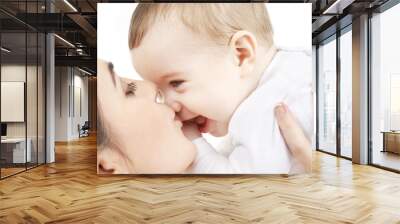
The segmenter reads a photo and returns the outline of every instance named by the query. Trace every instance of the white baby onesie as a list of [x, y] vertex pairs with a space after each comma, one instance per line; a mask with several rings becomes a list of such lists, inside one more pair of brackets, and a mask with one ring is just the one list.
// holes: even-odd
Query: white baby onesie
[[287, 104], [289, 108], [297, 118], [306, 134], [310, 139], [313, 132], [313, 99], [311, 61], [310, 55], [304, 51], [278, 50], [272, 61], [265, 71], [257, 87], [239, 106], [234, 113], [229, 124], [228, 133], [231, 139], [233, 149], [231, 154], [227, 156], [220, 154], [202, 137], [193, 141], [197, 148], [197, 155], [192, 167], [191, 173], [214, 174], [224, 174], [228, 173], [247, 174], [288, 174], [291, 169], [295, 165], [295, 161], [292, 157], [281, 135], [274, 113], [274, 108], [278, 103], [283, 102]]

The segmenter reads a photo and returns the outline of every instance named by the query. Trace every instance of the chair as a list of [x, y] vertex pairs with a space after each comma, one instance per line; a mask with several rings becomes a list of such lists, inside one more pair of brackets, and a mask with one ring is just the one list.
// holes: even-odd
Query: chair
[[89, 121], [85, 121], [85, 122], [80, 128], [80, 125], [78, 124], [79, 138], [83, 137], [87, 137], [89, 135], [89, 131], [90, 127]]

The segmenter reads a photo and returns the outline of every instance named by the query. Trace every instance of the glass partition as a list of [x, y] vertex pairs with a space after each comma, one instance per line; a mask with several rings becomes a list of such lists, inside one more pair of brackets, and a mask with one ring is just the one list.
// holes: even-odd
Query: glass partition
[[27, 70], [26, 62], [27, 58], [26, 37], [26, 32], [3, 33], [1, 35], [1, 80], [1, 119], [2, 129], [1, 150], [2, 168], [1, 173], [3, 178], [25, 170], [26, 168], [26, 162], [30, 162], [31, 152], [29, 149], [30, 141], [27, 145], [26, 104], [26, 96], [27, 84], [26, 86]]
[[[39, 165], [45, 163], [45, 61], [46, 57], [45, 48], [46, 41], [43, 33], [13, 17], [13, 13], [7, 14], [0, 11], [0, 44], [1, 48], [0, 65], [0, 79], [1, 83], [0, 88], [1, 92], [0, 103], [1, 138], [0, 151], [0, 177], [1, 179]], [[26, 12], [31, 13], [40, 13], [44, 12], [43, 7], [45, 1], [1, 1], [0, 6], [9, 9], [15, 9], [15, 13], [21, 15]]]

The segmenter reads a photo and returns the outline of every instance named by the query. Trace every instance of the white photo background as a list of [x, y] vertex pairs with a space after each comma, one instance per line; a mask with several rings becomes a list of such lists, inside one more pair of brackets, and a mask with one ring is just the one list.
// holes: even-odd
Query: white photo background
[[[128, 46], [128, 36], [131, 17], [138, 3], [99, 3], [98, 6], [97, 42], [97, 50], [98, 58], [107, 61], [111, 61], [114, 65], [116, 73], [121, 76], [133, 79], [141, 79], [133, 67]], [[311, 53], [311, 14], [311, 3], [266, 3], [274, 32], [274, 38], [275, 44], [279, 47], [287, 49], [301, 49], [306, 50]], [[223, 138], [216, 138], [207, 134], [205, 137], [211, 144], [220, 149], [224, 150]]]

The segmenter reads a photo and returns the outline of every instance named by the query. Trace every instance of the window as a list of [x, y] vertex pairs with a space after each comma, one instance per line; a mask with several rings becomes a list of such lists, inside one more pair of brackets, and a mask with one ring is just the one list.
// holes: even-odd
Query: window
[[319, 46], [318, 51], [318, 61], [319, 65], [318, 74], [318, 146], [319, 150], [320, 150], [332, 153], [336, 153], [336, 40], [334, 39], [324, 44]]
[[400, 73], [396, 74], [390, 74], [390, 125], [390, 130], [396, 131], [400, 131]]
[[371, 38], [372, 42], [371, 57], [372, 61], [371, 82], [371, 92], [370, 105], [371, 103], [370, 119], [372, 123], [370, 127], [372, 146], [370, 157], [372, 164], [396, 170], [400, 170], [400, 80], [400, 64], [398, 60], [400, 57], [400, 34], [397, 27], [400, 20], [400, 3], [379, 14], [374, 14], [371, 20], [372, 37]]
[[340, 152], [341, 156], [352, 158], [352, 38], [351, 25], [348, 31], [344, 33], [340, 36], [340, 123], [340, 129], [341, 141]]

